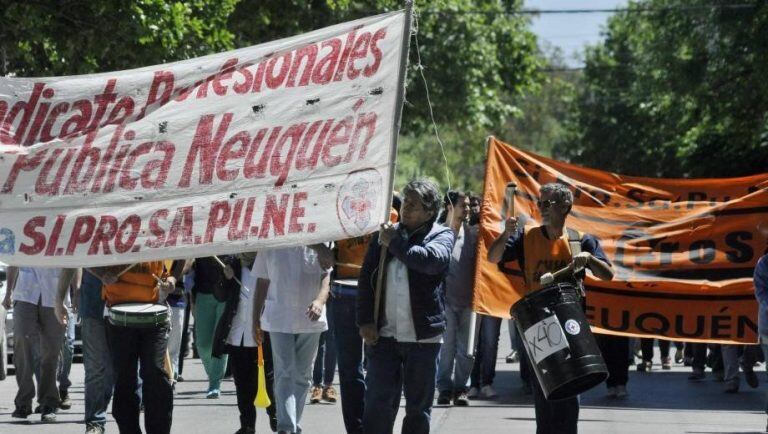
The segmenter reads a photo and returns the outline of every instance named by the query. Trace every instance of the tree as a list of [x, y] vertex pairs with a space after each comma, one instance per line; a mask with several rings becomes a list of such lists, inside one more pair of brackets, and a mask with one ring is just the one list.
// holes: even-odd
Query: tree
[[234, 36], [226, 27], [228, 17], [234, 10], [237, 0], [197, 0], [193, 1], [135, 0], [62, 1], [40, 0], [20, 2], [4, 2], [0, 9], [3, 25], [0, 29], [0, 50], [4, 55], [6, 72], [21, 76], [45, 76], [70, 75], [126, 69], [174, 61], [232, 49]]
[[567, 137], [556, 146], [555, 155], [581, 164], [634, 175], [674, 177], [701, 177], [734, 176], [764, 172], [768, 166], [768, 83], [764, 78], [768, 72], [768, 4], [761, 0], [752, 0], [749, 7], [735, 7], [723, 1], [714, 3], [710, 0], [649, 0], [630, 3], [628, 11], [619, 13], [610, 19], [605, 34], [605, 42], [587, 51], [584, 81], [569, 120]]

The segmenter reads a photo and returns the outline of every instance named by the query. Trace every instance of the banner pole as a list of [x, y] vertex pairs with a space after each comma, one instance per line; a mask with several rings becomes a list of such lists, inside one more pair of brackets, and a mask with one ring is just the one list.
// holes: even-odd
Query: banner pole
[[[405, 15], [403, 32], [399, 75], [397, 89], [398, 94], [395, 106], [394, 124], [392, 130], [390, 157], [390, 169], [388, 183], [388, 187], [385, 193], [383, 211], [383, 222], [385, 223], [389, 221], [390, 210], [391, 206], [386, 205], [391, 204], [394, 185], [397, 155], [397, 148], [402, 118], [402, 110], [404, 101], [406, 81], [405, 81], [408, 63], [408, 56], [412, 26], [413, 4], [413, 0], [406, 0]], [[380, 250], [380, 254], [377, 273], [377, 278], [374, 296], [374, 310], [373, 314], [374, 322], [374, 326], [378, 327], [379, 314], [384, 273], [383, 270], [386, 259], [387, 247], [382, 245]]]

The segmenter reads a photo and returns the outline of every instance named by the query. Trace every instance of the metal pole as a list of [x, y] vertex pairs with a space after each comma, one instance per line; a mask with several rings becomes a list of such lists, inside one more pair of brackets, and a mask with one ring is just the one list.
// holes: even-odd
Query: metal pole
[[[399, 134], [402, 118], [402, 110], [405, 93], [405, 83], [408, 61], [412, 21], [413, 7], [413, 0], [407, 0], [406, 3], [399, 74], [398, 83], [398, 94], [395, 107], [395, 123], [392, 130], [390, 157], [391, 163], [388, 184], [387, 195], [384, 199], [383, 213], [384, 215], [383, 221], [388, 222], [391, 207], [386, 205], [391, 203], [394, 184], [394, 179], [396, 167], [397, 149]], [[378, 266], [378, 271], [374, 297], [374, 326], [378, 326], [379, 313], [380, 307], [384, 273], [383, 270], [386, 258], [387, 248], [382, 245], [380, 251], [380, 256]]]

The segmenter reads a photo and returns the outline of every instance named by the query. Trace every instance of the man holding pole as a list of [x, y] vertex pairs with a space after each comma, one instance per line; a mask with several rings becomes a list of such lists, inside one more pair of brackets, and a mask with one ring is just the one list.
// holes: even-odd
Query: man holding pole
[[400, 224], [386, 225], [371, 240], [358, 281], [357, 320], [361, 335], [369, 346], [363, 426], [365, 434], [392, 433], [402, 384], [405, 388], [406, 410], [401, 432], [412, 434], [429, 434], [432, 403], [434, 398], [436, 363], [445, 327], [444, 296], [444, 281], [449, 265], [455, 236], [451, 229], [435, 223], [440, 206], [440, 194], [434, 183], [426, 180], [416, 180], [408, 183], [403, 190], [404, 200], [400, 212]]
[[[571, 269], [577, 272], [562, 278], [579, 286], [585, 269], [589, 269], [597, 279], [612, 280], [613, 271], [598, 241], [594, 236], [582, 234], [565, 227], [565, 221], [573, 206], [573, 194], [565, 185], [554, 183], [542, 185], [537, 203], [541, 216], [541, 226], [530, 228], [518, 231], [518, 219], [513, 216], [506, 218], [503, 232], [494, 240], [488, 251], [488, 260], [494, 263], [503, 263], [517, 260], [523, 270], [527, 294], [543, 288], [542, 276], [556, 271], [571, 264]], [[537, 429], [537, 434], [575, 434], [577, 430], [579, 407], [578, 397], [552, 401], [546, 399], [538, 382], [533, 381]], [[524, 362], [529, 363], [526, 356]]]

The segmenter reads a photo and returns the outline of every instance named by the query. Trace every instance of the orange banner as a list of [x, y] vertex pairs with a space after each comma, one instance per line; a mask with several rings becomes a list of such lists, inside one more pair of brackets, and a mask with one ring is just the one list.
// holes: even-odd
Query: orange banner
[[522, 276], [516, 262], [499, 265], [487, 262], [487, 248], [503, 227], [502, 217], [510, 206], [505, 201], [505, 188], [510, 181], [516, 184], [513, 212], [528, 225], [538, 225], [540, 215], [535, 203], [541, 186], [552, 181], [568, 185], [574, 194], [574, 205], [566, 226], [597, 236], [615, 271], [615, 280], [606, 283], [587, 277], [587, 315], [595, 332], [612, 334], [726, 343], [753, 343], [757, 341], [757, 307], [752, 280], [753, 269], [760, 256], [768, 251], [768, 174], [726, 179], [662, 179], [631, 177], [568, 164], [519, 150], [490, 136], [484, 186], [474, 303], [476, 312], [508, 318], [510, 307], [524, 294]]

